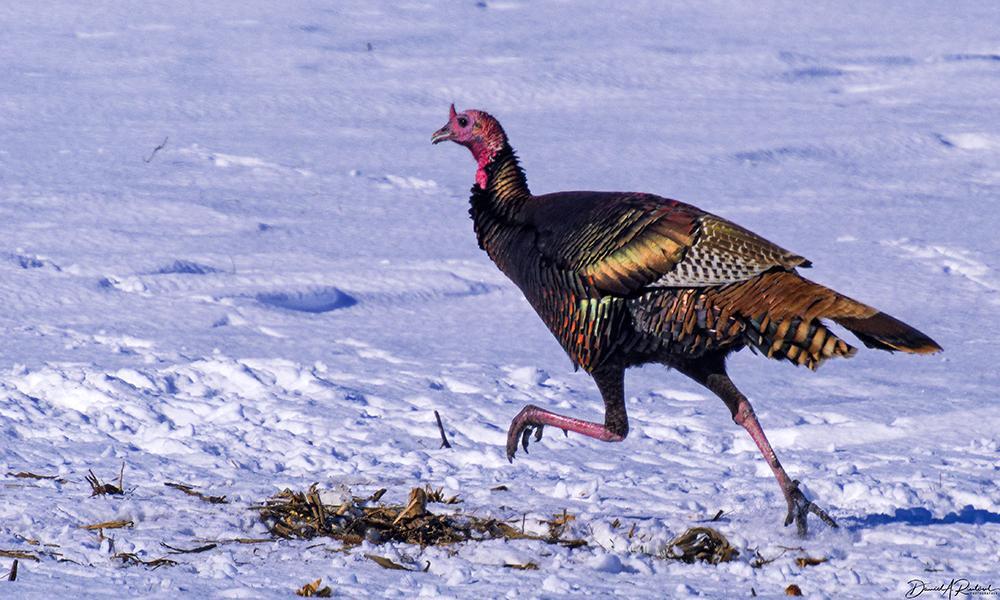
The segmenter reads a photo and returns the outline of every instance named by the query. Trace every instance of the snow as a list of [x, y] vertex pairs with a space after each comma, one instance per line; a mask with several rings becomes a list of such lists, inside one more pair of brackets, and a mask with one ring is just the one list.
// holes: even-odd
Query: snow
[[[997, 587], [1000, 541], [998, 369], [1000, 130], [997, 119], [1000, 8], [990, 3], [631, 3], [614, 9], [591, 2], [287, 2], [280, 9], [246, 2], [78, 3], [59, 1], [0, 6], [0, 304], [4, 343], [0, 347], [0, 549], [37, 552], [41, 561], [21, 560], [16, 582], [0, 582], [2, 597], [285, 597], [317, 577], [345, 597], [560, 597], [582, 593], [643, 597], [779, 596], [794, 582], [810, 597], [902, 597], [914, 577], [936, 586], [957, 577]], [[519, 293], [477, 247], [466, 210], [475, 167], [464, 148], [428, 143], [450, 104], [488, 110], [502, 121], [536, 192], [576, 189], [642, 190], [680, 198], [735, 221], [814, 261], [809, 276], [912, 323], [944, 345], [944, 354], [920, 357], [865, 351], [811, 373], [742, 353], [730, 370], [752, 401], [785, 467], [843, 526], [833, 531], [814, 520], [806, 541], [782, 526], [784, 503], [767, 467], [720, 402], [676, 373], [650, 367], [628, 374], [631, 436], [618, 446], [552, 432], [509, 465], [502, 451], [507, 423], [526, 402], [587, 419], [601, 419], [603, 406], [589, 377], [577, 372]], [[435, 548], [371, 544], [346, 552], [326, 540], [223, 543], [207, 553], [170, 555], [162, 543], [190, 549], [208, 540], [267, 537], [252, 507], [285, 487], [304, 489], [314, 482], [333, 495], [390, 488], [384, 500], [403, 503], [411, 486], [432, 485], [462, 496], [461, 511], [521, 521], [532, 531], [563, 510], [574, 516], [572, 534], [591, 543], [576, 550], [525, 540]], [[717, 526], [741, 553], [734, 563], [689, 565], [656, 557], [667, 540], [723, 510]], [[87, 470], [113, 482], [124, 462], [125, 497], [90, 497]], [[799, 568], [794, 551], [754, 569], [754, 550], [771, 559], [790, 545], [829, 562]], [[118, 552], [175, 559], [179, 565], [149, 569], [111, 559]], [[164, 485], [176, 481], [231, 500], [211, 505]], [[363, 556], [380, 554], [428, 572], [387, 571]], [[133, 527], [96, 533], [80, 526], [115, 519], [132, 520]], [[433, 410], [442, 416], [453, 449], [441, 449]], [[20, 470], [59, 477], [48, 481], [14, 478]], [[502, 567], [531, 561], [538, 571]]]

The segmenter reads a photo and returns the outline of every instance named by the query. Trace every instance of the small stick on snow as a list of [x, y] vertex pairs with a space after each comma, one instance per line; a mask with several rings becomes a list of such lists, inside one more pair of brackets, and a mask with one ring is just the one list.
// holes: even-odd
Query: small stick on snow
[[442, 443], [441, 448], [452, 448], [451, 444], [448, 442], [443, 425], [442, 420], [437, 410], [435, 410], [434, 413], [440, 433], [442, 439]]
[[169, 137], [165, 137], [165, 138], [161, 144], [155, 147], [149, 156], [142, 159], [147, 164], [151, 162], [157, 153], [165, 147], [168, 141]]
[[14, 559], [13, 563], [8, 576], [8, 581], [12, 582], [16, 580], [17, 576], [18, 566], [18, 559]]
[[160, 545], [168, 549], [170, 554], [177, 554], [200, 553], [213, 549], [217, 547], [217, 543], [210, 543], [190, 549], [185, 549], [172, 546], [160, 541]]

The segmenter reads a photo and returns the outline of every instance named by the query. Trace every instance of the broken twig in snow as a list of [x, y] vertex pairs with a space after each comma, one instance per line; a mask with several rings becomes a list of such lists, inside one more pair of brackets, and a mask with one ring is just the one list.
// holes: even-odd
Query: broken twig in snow
[[206, 502], [214, 504], [222, 504], [229, 503], [225, 496], [214, 496], [205, 494], [194, 489], [194, 486], [180, 483], [165, 482], [164, 485], [171, 488], [176, 489], [190, 496], [196, 497]]
[[143, 160], [147, 164], [151, 162], [157, 153], [165, 147], [168, 141], [169, 137], [165, 137], [162, 143], [157, 146], [153, 149], [151, 153], [148, 157], [144, 157]]
[[188, 554], [199, 553], [211, 550], [217, 547], [217, 543], [210, 543], [190, 549], [185, 549], [172, 546], [163, 542], [160, 542], [161, 546], [168, 549], [170, 554]]
[[135, 566], [140, 565], [148, 567], [153, 570], [165, 566], [176, 566], [178, 562], [165, 558], [160, 558], [149, 560], [144, 560], [134, 553], [120, 552], [112, 556], [111, 558], [121, 560], [126, 566]]
[[451, 444], [448, 442], [443, 425], [442, 420], [437, 410], [434, 410], [434, 413], [440, 433], [442, 439], [442, 443], [441, 448], [452, 448]]
[[29, 472], [19, 471], [21, 472], [8, 472], [7, 475], [13, 477], [40, 480], [53, 480], [59, 483], [66, 483], [66, 480], [53, 475], [42, 475]]

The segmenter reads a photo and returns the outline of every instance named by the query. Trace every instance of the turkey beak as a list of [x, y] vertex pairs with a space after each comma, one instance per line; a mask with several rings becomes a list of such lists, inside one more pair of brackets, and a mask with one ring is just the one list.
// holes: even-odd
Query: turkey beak
[[432, 144], [436, 144], [440, 142], [452, 139], [452, 134], [450, 124], [442, 127], [434, 133], [431, 137]]

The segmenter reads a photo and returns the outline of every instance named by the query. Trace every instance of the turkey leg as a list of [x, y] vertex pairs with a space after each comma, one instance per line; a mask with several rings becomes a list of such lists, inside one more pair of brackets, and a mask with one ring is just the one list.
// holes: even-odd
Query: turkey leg
[[795, 521], [799, 536], [805, 536], [807, 532], [807, 513], [814, 514], [831, 527], [838, 527], [835, 521], [822, 509], [806, 498], [799, 488], [799, 481], [791, 479], [782, 467], [761, 426], [749, 401], [738, 389], [726, 373], [723, 357], [705, 357], [699, 363], [677, 366], [679, 370], [710, 390], [722, 399], [730, 410], [734, 421], [746, 429], [771, 469], [781, 488], [788, 506], [788, 513], [783, 525], [787, 526]]
[[541, 440], [543, 425], [550, 425], [562, 429], [567, 433], [573, 431], [605, 442], [616, 442], [624, 440], [629, 432], [628, 420], [624, 400], [624, 368], [605, 368], [592, 374], [605, 403], [605, 424], [601, 424], [565, 416], [545, 410], [534, 405], [526, 405], [511, 422], [508, 432], [506, 446], [507, 457], [512, 463], [520, 439], [524, 451], [527, 453], [530, 436], [534, 433], [535, 441]]

